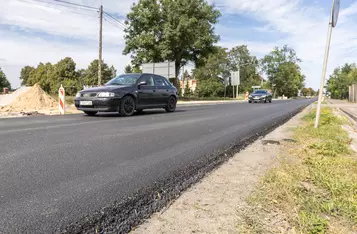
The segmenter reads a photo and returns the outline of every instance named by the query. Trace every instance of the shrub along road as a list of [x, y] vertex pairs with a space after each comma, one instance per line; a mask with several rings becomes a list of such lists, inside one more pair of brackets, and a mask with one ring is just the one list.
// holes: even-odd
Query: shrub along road
[[1, 196], [0, 211], [0, 231], [6, 233], [16, 233], [87, 232], [104, 228], [108, 231], [127, 232], [130, 227], [160, 208], [189, 185], [197, 180], [220, 162], [222, 158], [227, 157], [283, 121], [314, 100], [291, 100], [275, 102], [268, 104], [252, 104], [244, 103], [187, 107], [179, 107], [175, 113], [167, 114], [161, 111], [151, 111], [128, 118], [121, 118], [114, 115], [103, 115], [95, 117], [80, 115], [27, 117], [29, 118], [2, 119], [0, 123], [0, 174]]

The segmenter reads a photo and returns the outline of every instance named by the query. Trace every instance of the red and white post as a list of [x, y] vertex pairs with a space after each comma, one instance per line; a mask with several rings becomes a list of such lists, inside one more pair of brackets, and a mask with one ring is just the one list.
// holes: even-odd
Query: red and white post
[[249, 92], [246, 92], [245, 95], [245, 100], [247, 101], [249, 98]]
[[65, 91], [62, 85], [61, 86], [59, 89], [59, 111], [60, 115], [64, 115], [65, 113]]

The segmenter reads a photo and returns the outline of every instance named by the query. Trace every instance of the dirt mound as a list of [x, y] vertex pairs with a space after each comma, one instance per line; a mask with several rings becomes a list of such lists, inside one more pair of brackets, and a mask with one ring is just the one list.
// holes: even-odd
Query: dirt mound
[[12, 112], [17, 112], [40, 111], [49, 111], [54, 109], [58, 107], [58, 102], [50, 96], [37, 84], [36, 84], [28, 90], [29, 91], [23, 93], [19, 96], [7, 106], [2, 108], [1, 111]]

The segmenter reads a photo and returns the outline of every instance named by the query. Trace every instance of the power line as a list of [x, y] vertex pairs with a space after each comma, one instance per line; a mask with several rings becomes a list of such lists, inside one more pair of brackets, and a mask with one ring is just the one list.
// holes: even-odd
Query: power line
[[[88, 14], [82, 13], [78, 11], [73, 11], [61, 8], [51, 7], [51, 6], [46, 4], [46, 3], [50, 3], [49, 2], [38, 0], [34, 1], [36, 0], [27, 0], [29, 1], [23, 0], [16, 0], [18, 1], [27, 3], [31, 4], [35, 4], [35, 2], [40, 2], [44, 3], [47, 5], [38, 4], [44, 6], [45, 6], [45, 7], [57, 10], [62, 11], [68, 12], [81, 15], [92, 17], [96, 17], [97, 19], [97, 16]], [[66, 7], [67, 6], [56, 4], [55, 5]], [[77, 9], [76, 7], [75, 9]]]
[[103, 13], [119, 24], [125, 28], [127, 28], [127, 26], [113, 16], [106, 12], [103, 12]]
[[[44, 3], [46, 4], [50, 4], [59, 6], [72, 8], [77, 9], [85, 10], [89, 11], [93, 11], [94, 9], [82, 8], [75, 7], [72, 5], [64, 5], [64, 3], [58, 2], [59, 3], [55, 2], [48, 1], [42, 0], [31, 0], [31, 1]], [[95, 10], [99, 10], [97, 9], [95, 7]]]
[[126, 29], [125, 28], [125, 27], [117, 23], [117, 22], [106, 16], [103, 17], [105, 20], [106, 21], [116, 27], [122, 30]]
[[91, 6], [79, 4], [66, 1], [62, 0], [54, 0], [52, 1], [59, 2], [71, 5], [82, 7], [90, 9], [94, 9], [98, 10], [98, 8]]
[[117, 27], [119, 29], [124, 29], [118, 25], [118, 24], [111, 21], [107, 18], [104, 18], [105, 21], [109, 23], [115, 27]]

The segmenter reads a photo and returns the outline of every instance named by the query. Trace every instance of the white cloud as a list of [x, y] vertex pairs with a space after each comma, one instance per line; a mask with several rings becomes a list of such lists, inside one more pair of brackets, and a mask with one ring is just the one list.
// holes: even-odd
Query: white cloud
[[[68, 56], [73, 58], [77, 64], [77, 68], [86, 68], [90, 62], [98, 57], [99, 18], [97, 11], [86, 11], [64, 7], [58, 5], [46, 4], [29, 0], [22, 1], [14, 0], [0, 0], [0, 23], [7, 25], [11, 25], [6, 29], [0, 29], [0, 45], [1, 57], [6, 58], [6, 62], [0, 60], [0, 64], [13, 86], [18, 87], [20, 83], [18, 78], [21, 68], [26, 65], [36, 66], [39, 62], [48, 62], [55, 63], [61, 59]], [[112, 21], [103, 21], [103, 58], [106, 63], [116, 65], [118, 72], [122, 72], [124, 66], [129, 63], [130, 59], [122, 54], [124, 44], [123, 35], [123, 30], [119, 25]], [[112, 4], [113, 8], [117, 4]], [[73, 13], [80, 12], [81, 14]]]
[[[263, 34], [265, 30], [269, 30], [269, 34], [273, 30], [283, 36], [281, 40], [272, 44], [279, 46], [287, 44], [295, 49], [298, 56], [304, 61], [301, 65], [303, 70], [307, 77], [307, 85], [318, 88], [321, 76], [322, 65], [325, 48], [329, 16], [331, 5], [330, 1], [324, 4], [324, 9], [315, 5], [304, 5], [303, 0], [217, 0], [214, 2], [220, 6], [227, 6], [223, 8], [226, 13], [243, 15], [259, 21], [266, 25], [260, 28]], [[357, 46], [357, 32], [354, 28], [357, 11], [357, 1], [347, 8], [341, 10], [338, 25], [333, 31], [327, 74], [330, 74], [336, 66], [346, 62], [355, 62], [357, 59], [357, 54], [355, 49]], [[270, 42], [267, 44], [262, 41], [247, 41], [246, 44], [254, 50], [258, 47], [259, 52], [266, 51], [267, 48], [271, 47]], [[235, 44], [234, 40], [230, 39], [231, 43], [226, 44]]]

